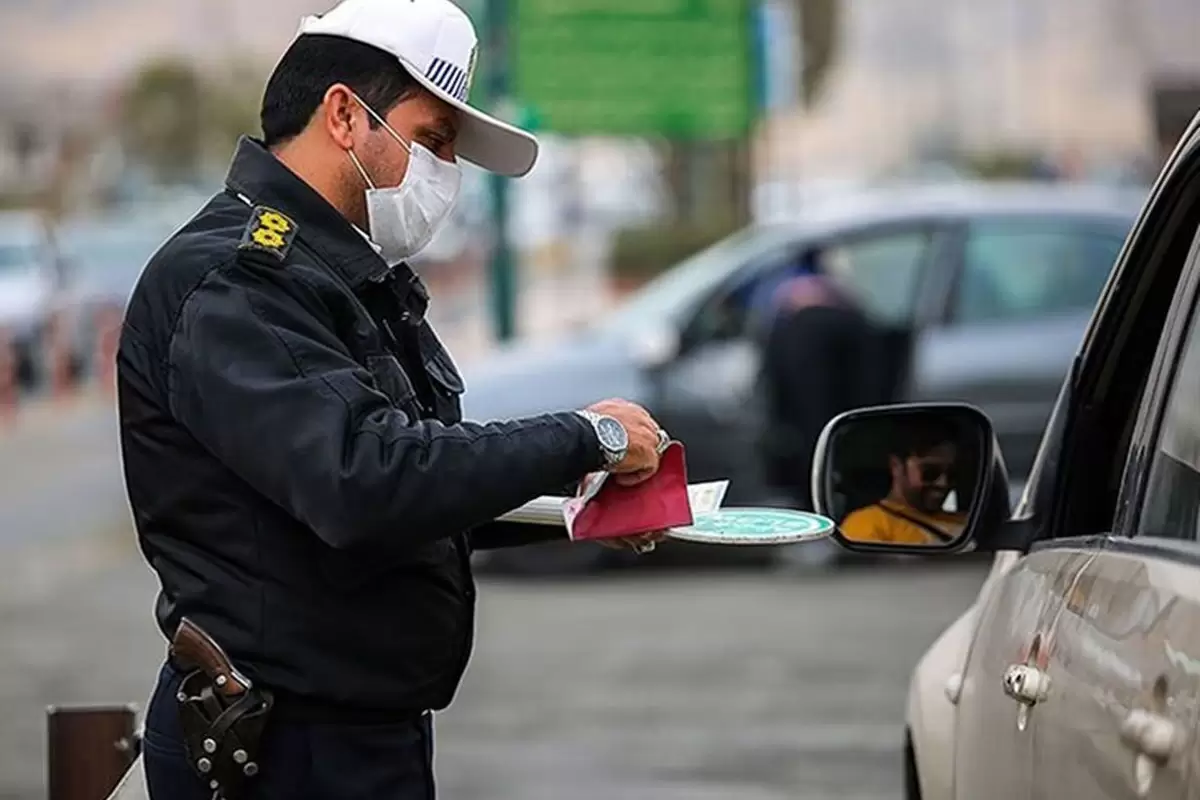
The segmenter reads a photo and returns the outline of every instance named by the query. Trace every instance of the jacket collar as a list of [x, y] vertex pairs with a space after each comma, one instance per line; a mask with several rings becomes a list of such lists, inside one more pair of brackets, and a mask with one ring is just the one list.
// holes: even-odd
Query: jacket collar
[[407, 264], [402, 263], [393, 269], [388, 267], [366, 236], [306, 182], [275, 157], [259, 140], [243, 135], [238, 142], [226, 180], [227, 189], [253, 204], [275, 208], [296, 220], [298, 225], [297, 237], [310, 247], [356, 291], [368, 281], [381, 281], [395, 273], [397, 293], [404, 299], [406, 286], [419, 295], [427, 296], [419, 279]]

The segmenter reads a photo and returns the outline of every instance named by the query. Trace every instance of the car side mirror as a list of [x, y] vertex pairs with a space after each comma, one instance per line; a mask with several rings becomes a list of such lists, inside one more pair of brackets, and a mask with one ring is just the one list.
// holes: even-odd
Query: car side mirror
[[682, 340], [680, 334], [674, 327], [664, 324], [652, 326], [637, 333], [630, 342], [631, 354], [636, 364], [644, 369], [653, 370], [665, 366], [678, 357], [682, 349]]
[[1009, 499], [1008, 476], [989, 418], [975, 407], [963, 403], [895, 405], [861, 409], [841, 414], [828, 423], [819, 439], [813, 463], [811, 492], [818, 512], [838, 523], [832, 538], [848, 551], [870, 553], [923, 554], [960, 552], [977, 543], [980, 534], [1007, 520]]

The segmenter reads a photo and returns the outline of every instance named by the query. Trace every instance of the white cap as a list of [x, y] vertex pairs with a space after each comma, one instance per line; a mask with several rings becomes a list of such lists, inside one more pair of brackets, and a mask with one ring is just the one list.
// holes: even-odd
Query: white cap
[[523, 176], [532, 169], [538, 155], [538, 143], [533, 135], [485, 114], [467, 104], [478, 47], [478, 39], [470, 17], [450, 0], [345, 0], [324, 15], [304, 17], [298, 35], [317, 34], [341, 36], [373, 46], [395, 56], [412, 77], [433, 94], [462, 112], [462, 122], [456, 143], [456, 155], [489, 171], [512, 177]]

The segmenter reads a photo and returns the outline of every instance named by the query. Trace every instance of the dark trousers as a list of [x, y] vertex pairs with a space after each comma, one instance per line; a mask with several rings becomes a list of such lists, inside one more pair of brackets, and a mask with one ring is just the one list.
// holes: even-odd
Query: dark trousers
[[[248, 800], [434, 800], [432, 714], [405, 722], [378, 724], [315, 723], [272, 720], [265, 730], [259, 760], [262, 769], [249, 785]], [[151, 800], [211, 800], [212, 792], [187, 764], [175, 697], [182, 676], [168, 665], [163, 668], [146, 713], [143, 744], [144, 767]]]

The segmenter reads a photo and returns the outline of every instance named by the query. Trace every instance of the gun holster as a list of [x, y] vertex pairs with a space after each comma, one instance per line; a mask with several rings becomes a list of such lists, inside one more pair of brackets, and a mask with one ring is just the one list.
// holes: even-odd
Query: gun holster
[[230, 698], [218, 692], [213, 679], [201, 668], [186, 674], [179, 687], [177, 698], [186, 751], [190, 766], [220, 800], [238, 800], [248, 783], [260, 770], [260, 743], [274, 700], [271, 691], [255, 686], [235, 698]]

